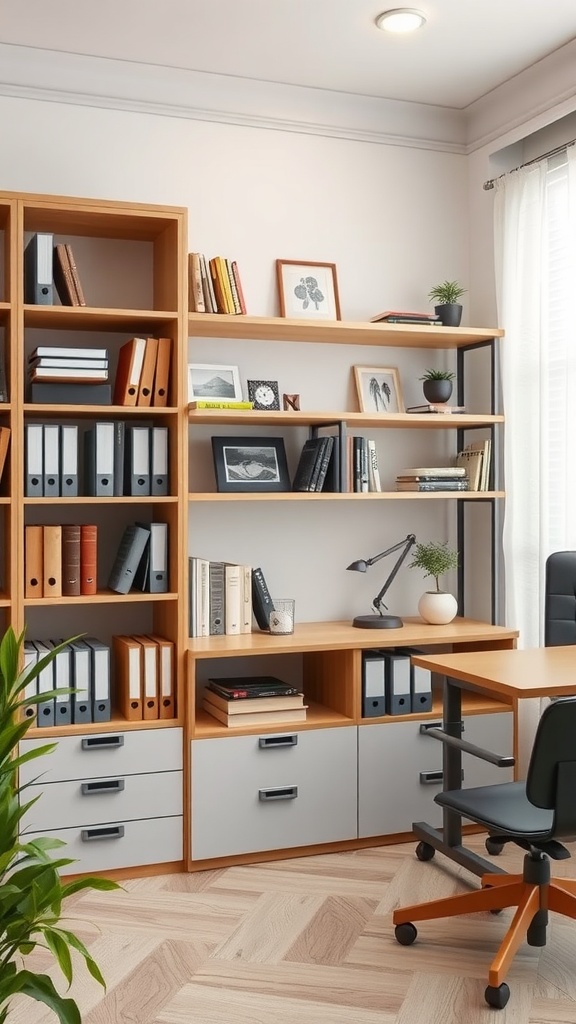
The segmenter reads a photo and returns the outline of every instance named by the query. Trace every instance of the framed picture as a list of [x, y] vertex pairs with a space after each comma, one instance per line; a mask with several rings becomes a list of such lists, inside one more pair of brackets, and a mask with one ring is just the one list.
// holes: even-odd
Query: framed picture
[[322, 320], [341, 320], [336, 270], [335, 264], [306, 261], [276, 260], [280, 310], [281, 317]]
[[354, 366], [355, 379], [360, 411], [368, 413], [401, 413], [405, 411], [402, 395], [399, 375], [397, 368]]
[[224, 401], [242, 401], [242, 391], [238, 366], [215, 364], [188, 364], [188, 401], [190, 402], [200, 399]]
[[274, 437], [216, 437], [211, 438], [218, 492], [278, 492], [289, 491], [291, 488], [283, 439]]
[[255, 410], [280, 410], [279, 389], [277, 381], [271, 380], [253, 380], [247, 379], [248, 400], [253, 402]]

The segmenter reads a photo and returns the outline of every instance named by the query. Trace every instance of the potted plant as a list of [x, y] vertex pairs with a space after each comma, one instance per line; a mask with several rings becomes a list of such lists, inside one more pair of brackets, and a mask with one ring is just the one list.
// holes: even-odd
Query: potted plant
[[68, 896], [83, 889], [108, 890], [118, 888], [115, 882], [87, 876], [68, 883], [61, 882], [59, 868], [74, 863], [68, 858], [51, 859], [50, 852], [66, 845], [59, 840], [43, 837], [29, 840], [21, 831], [22, 819], [38, 797], [25, 802], [25, 787], [18, 784], [18, 769], [24, 763], [43, 756], [56, 748], [54, 742], [19, 753], [19, 744], [34, 722], [34, 717], [25, 717], [25, 711], [53, 696], [53, 691], [27, 697], [25, 691], [27, 684], [45, 668], [65, 644], [56, 647], [35, 665], [20, 671], [24, 632], [17, 637], [10, 626], [0, 642], [0, 1024], [7, 1020], [12, 996], [21, 993], [46, 1004], [63, 1024], [81, 1024], [80, 1012], [74, 1000], [60, 995], [49, 975], [25, 968], [26, 957], [38, 946], [50, 952], [69, 985], [72, 979], [71, 950], [75, 950], [84, 960], [89, 973], [104, 987], [104, 981], [97, 965], [80, 939], [61, 924], [62, 905]]
[[455, 372], [435, 369], [427, 369], [419, 379], [423, 381], [423, 392], [427, 401], [431, 403], [442, 403], [448, 401], [451, 396], [453, 388], [453, 382], [456, 376]]
[[418, 606], [419, 614], [426, 622], [436, 624], [446, 624], [453, 620], [457, 612], [457, 602], [453, 595], [440, 589], [440, 577], [449, 571], [458, 568], [458, 552], [448, 546], [447, 542], [416, 543], [413, 553], [413, 557], [409, 567], [418, 568], [424, 570], [424, 577], [432, 577], [435, 581], [435, 590], [425, 592], [420, 599]]
[[450, 281], [446, 280], [440, 284], [433, 287], [429, 293], [429, 299], [435, 302], [435, 312], [440, 318], [443, 325], [456, 327], [460, 325], [462, 313], [462, 306], [458, 301], [466, 290], [456, 281]]

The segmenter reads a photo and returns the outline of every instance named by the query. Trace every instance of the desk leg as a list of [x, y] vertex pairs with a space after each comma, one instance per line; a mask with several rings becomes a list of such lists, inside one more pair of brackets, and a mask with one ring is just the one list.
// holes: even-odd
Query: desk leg
[[[413, 830], [417, 838], [479, 876], [488, 873], [506, 873], [490, 862], [462, 846], [462, 819], [458, 813], [443, 807], [443, 825], [441, 831], [433, 828], [424, 822], [413, 823]], [[444, 678], [444, 714], [443, 728], [448, 734], [460, 738], [462, 730], [461, 697], [461, 690], [458, 684], [448, 678]], [[443, 749], [443, 783], [446, 790], [461, 789], [462, 779], [462, 751], [445, 743]]]

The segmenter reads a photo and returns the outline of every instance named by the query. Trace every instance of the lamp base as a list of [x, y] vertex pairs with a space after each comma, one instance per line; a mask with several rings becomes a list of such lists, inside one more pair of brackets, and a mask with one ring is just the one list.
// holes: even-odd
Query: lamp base
[[393, 615], [363, 615], [355, 617], [352, 624], [354, 627], [366, 629], [393, 629], [403, 627], [403, 623], [400, 617]]

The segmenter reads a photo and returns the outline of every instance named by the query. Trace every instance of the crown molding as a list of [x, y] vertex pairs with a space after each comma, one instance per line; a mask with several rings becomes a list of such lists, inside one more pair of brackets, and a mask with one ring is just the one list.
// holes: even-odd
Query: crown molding
[[461, 154], [466, 153], [466, 119], [462, 111], [443, 107], [355, 95], [207, 73], [0, 43], [0, 95], [39, 101], [105, 108], [345, 139], [358, 142], [409, 147]]

